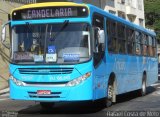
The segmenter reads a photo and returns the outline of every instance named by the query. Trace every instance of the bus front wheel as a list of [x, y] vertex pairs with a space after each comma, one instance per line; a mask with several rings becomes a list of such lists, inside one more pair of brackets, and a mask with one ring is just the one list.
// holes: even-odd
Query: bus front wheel
[[106, 102], [105, 106], [108, 107], [112, 106], [112, 102], [116, 102], [116, 98], [115, 89], [115, 82], [111, 80], [110, 82], [109, 80], [107, 92], [108, 96], [109, 97], [107, 97], [105, 102]]

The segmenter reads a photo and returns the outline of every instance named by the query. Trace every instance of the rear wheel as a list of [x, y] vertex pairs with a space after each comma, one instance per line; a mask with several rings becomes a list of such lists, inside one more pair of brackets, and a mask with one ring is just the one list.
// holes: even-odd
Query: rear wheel
[[147, 93], [147, 88], [146, 75], [143, 75], [142, 84], [142, 86], [139, 92], [140, 92], [140, 96], [145, 96]]
[[44, 109], [52, 109], [55, 103], [51, 102], [40, 102], [41, 107]]
[[141, 93], [142, 96], [145, 96], [147, 92], [146, 80], [145, 78], [142, 82], [142, 86]]

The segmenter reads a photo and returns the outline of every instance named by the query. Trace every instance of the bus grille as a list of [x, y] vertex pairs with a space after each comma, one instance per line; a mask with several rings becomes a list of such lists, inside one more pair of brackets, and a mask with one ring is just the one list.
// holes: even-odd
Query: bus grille
[[30, 98], [60, 98], [61, 92], [53, 92], [49, 95], [38, 95], [37, 92], [28, 92]]
[[43, 75], [58, 74], [71, 74], [73, 70], [73, 68], [19, 68], [19, 73], [22, 74], [28, 74]]

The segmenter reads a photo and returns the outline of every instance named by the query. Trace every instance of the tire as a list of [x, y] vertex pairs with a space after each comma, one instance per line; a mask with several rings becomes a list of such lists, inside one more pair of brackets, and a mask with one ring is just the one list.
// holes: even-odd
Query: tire
[[143, 75], [142, 84], [140, 91], [140, 96], [145, 96], [147, 93], [147, 88], [146, 75]]
[[109, 107], [112, 106], [115, 94], [114, 91], [115, 90], [114, 87], [114, 82], [109, 82], [108, 87], [108, 88], [107, 92], [108, 96], [105, 101], [105, 107]]
[[146, 80], [143, 80], [142, 83], [141, 96], [145, 96], [147, 93], [147, 91]]
[[40, 102], [40, 104], [43, 110], [44, 109], [52, 109], [53, 108], [55, 103], [51, 102]]

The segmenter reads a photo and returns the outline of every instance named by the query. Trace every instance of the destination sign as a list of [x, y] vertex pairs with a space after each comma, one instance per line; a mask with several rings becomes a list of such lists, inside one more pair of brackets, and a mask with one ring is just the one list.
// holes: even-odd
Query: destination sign
[[26, 9], [14, 11], [12, 14], [12, 20], [24, 20], [39, 19], [43, 19], [58, 18], [73, 17], [84, 17], [88, 16], [88, 11], [86, 7], [47, 7], [45, 8], [38, 8]]

